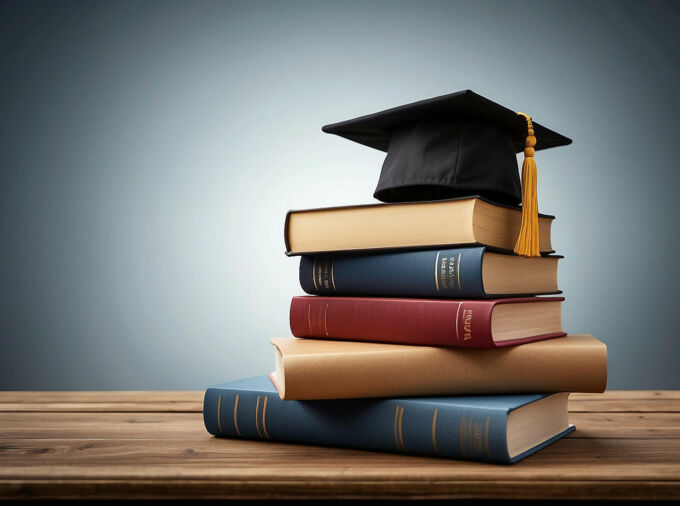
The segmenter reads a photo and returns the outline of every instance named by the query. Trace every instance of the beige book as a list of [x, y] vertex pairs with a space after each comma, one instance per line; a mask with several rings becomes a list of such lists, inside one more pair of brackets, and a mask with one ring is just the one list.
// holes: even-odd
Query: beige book
[[496, 349], [466, 349], [359, 342], [288, 338], [275, 338], [270, 341], [276, 348], [276, 369], [270, 376], [283, 400], [301, 400], [378, 397], [444, 395], [568, 392], [601, 392], [605, 390], [607, 378], [607, 346], [590, 335], [573, 334], [568, 336], [511, 347]]
[[[522, 213], [520, 209], [497, 205], [476, 196], [441, 201], [375, 204], [290, 211], [286, 217], [284, 236], [288, 255], [325, 252], [428, 247], [479, 244], [510, 250], [514, 248], [520, 230]], [[550, 228], [554, 217], [547, 215], [539, 215], [539, 248], [542, 253], [551, 252]]]

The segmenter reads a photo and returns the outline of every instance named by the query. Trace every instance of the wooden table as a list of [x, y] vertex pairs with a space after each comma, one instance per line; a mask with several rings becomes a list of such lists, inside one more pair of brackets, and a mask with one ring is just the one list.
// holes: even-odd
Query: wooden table
[[680, 391], [613, 391], [598, 395], [574, 394], [570, 401], [570, 421], [578, 427], [575, 433], [514, 466], [497, 465], [352, 450], [213, 438], [205, 431], [202, 421], [202, 392], [0, 392], [0, 498], [326, 498], [495, 498], [680, 499]]

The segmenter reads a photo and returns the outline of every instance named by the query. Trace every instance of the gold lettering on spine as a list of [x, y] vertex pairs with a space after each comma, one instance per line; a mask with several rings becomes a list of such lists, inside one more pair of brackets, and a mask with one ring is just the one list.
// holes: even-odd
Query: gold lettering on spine
[[487, 416], [485, 427], [485, 446], [487, 454], [490, 458], [491, 454], [489, 444], [489, 434], [490, 416]]
[[329, 271], [328, 260], [325, 260], [323, 265], [323, 269], [319, 268], [319, 281], [323, 286], [327, 291], [330, 287], [329, 282]]
[[[452, 287], [447, 276], [447, 265], [448, 257], [443, 257], [440, 259], [439, 272], [439, 276], [441, 283], [441, 287], [444, 289], [448, 289], [452, 288]], [[453, 258], [451, 258], [450, 262], [454, 262]]]
[[436, 454], [440, 454], [437, 446], [436, 437], [436, 427], [438, 411], [438, 408], [435, 408], [432, 421], [432, 442], [433, 448]]
[[314, 257], [313, 266], [313, 279], [315, 291], [318, 291], [318, 288], [316, 278], [316, 256]]
[[237, 421], [237, 412], [239, 399], [239, 395], [237, 394], [235, 398], [234, 407], [234, 418], [233, 416], [234, 426], [236, 431], [239, 436], [242, 436], [239, 429]]
[[476, 422], [471, 425], [471, 441], [473, 452], [477, 455], [481, 454], [483, 450], [483, 437], [481, 423]]
[[261, 396], [258, 395], [257, 399], [255, 417], [255, 423], [258, 434], [261, 439], [263, 438], [262, 435], [261, 431], [259, 427], [258, 419], [259, 407]]
[[461, 265], [461, 258], [462, 252], [459, 252], [458, 258], [457, 261], [457, 279], [459, 291], [461, 290], [461, 279], [460, 281], [461, 271], [460, 267]]
[[221, 415], [221, 401], [222, 397], [220, 394], [218, 398], [217, 411], [217, 420], [218, 428], [221, 435], [223, 432], [222, 430], [220, 417]]
[[268, 439], [270, 438], [267, 431], [266, 426], [266, 409], [268, 400], [268, 396], [264, 396], [264, 403], [262, 417], [262, 427], [266, 438]]
[[472, 339], [472, 309], [465, 309], [463, 312], [463, 328], [464, 332], [463, 339], [465, 341]]
[[331, 262], [331, 280], [334, 291], [336, 288], [334, 280], [334, 258]]
[[435, 259], [435, 285], [436, 291], [447, 290], [455, 290], [456, 284], [458, 288], [458, 292], [462, 291], [461, 270], [462, 251], [459, 251], [458, 257], [452, 256], [441, 256], [441, 251], [438, 251]]

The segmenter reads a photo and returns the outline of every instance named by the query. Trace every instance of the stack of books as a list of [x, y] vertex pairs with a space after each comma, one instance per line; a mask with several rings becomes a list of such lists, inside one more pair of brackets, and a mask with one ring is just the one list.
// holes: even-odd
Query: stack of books
[[568, 392], [603, 392], [606, 385], [606, 346], [590, 335], [565, 334], [562, 325], [562, 303], [556, 275], [560, 257], [553, 254], [550, 238], [552, 216], [538, 215], [540, 256], [526, 258], [512, 253], [522, 223], [522, 211], [515, 206], [499, 205], [479, 195], [441, 200], [351, 206], [288, 212], [285, 223], [285, 241], [288, 255], [300, 255], [300, 285], [308, 295], [291, 299], [290, 326], [294, 338], [275, 338], [276, 366], [272, 374], [211, 386], [205, 393], [204, 419], [207, 430], [217, 436], [337, 446], [506, 463], [516, 462], [575, 430], [568, 422]]

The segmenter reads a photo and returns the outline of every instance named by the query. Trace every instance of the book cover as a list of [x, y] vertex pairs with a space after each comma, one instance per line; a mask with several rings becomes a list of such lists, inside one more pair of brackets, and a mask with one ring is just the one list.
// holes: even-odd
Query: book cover
[[[215, 436], [281, 442], [299, 443], [405, 453], [439, 457], [485, 461], [512, 464], [532, 454], [574, 430], [566, 421], [566, 398], [556, 417], [561, 419], [548, 423], [554, 433], [546, 435], [536, 434], [541, 441], [526, 448], [528, 442], [513, 445], [508, 439], [509, 416], [513, 411], [546, 398], [550, 394], [538, 394], [476, 397], [449, 397], [300, 401], [282, 401], [267, 375], [214, 385], [205, 392], [203, 413], [206, 430]], [[550, 431], [549, 427], [540, 425], [533, 432]]]
[[[512, 276], [512, 291], [489, 293], [485, 284], [484, 258], [489, 259], [486, 246], [459, 248], [437, 249], [360, 254], [341, 254], [305, 255], [300, 258], [299, 278], [302, 289], [310, 295], [375, 296], [399, 297], [460, 298], [464, 299], [555, 294], [560, 292], [557, 288], [556, 275], [557, 261], [561, 256], [547, 256], [533, 259], [511, 256], [510, 263], [501, 274], [506, 277]], [[491, 253], [492, 258], [499, 258], [497, 253]]]
[[572, 334], [567, 336], [515, 346], [493, 349], [470, 349], [314, 339], [278, 338], [271, 339], [276, 351], [276, 367], [271, 376], [282, 398], [288, 400], [334, 399], [436, 395], [462, 395], [552, 392], [604, 392], [607, 380], [607, 347], [593, 336]]
[[[458, 300], [391, 298], [300, 296], [292, 298], [290, 309], [290, 328], [295, 337], [367, 341], [434, 346], [448, 346], [478, 348], [492, 348], [522, 344], [566, 335], [561, 326], [561, 307], [562, 297], [542, 297], [487, 300]], [[523, 309], [520, 305], [529, 310], [507, 316], [502, 312], [496, 315], [496, 308], [501, 305], [513, 309]], [[513, 330], [501, 332], [501, 321], [504, 317], [506, 326], [514, 326]], [[504, 335], [511, 335], [506, 339], [500, 339]]]
[[[368, 204], [287, 211], [284, 227], [284, 238], [287, 255], [313, 254], [327, 252], [346, 252], [417, 249], [471, 245], [486, 245], [512, 253], [521, 225], [521, 209], [498, 204], [477, 196], [470, 196], [432, 201]], [[554, 252], [550, 241], [552, 216], [539, 213], [539, 245], [541, 254], [549, 254]]]

